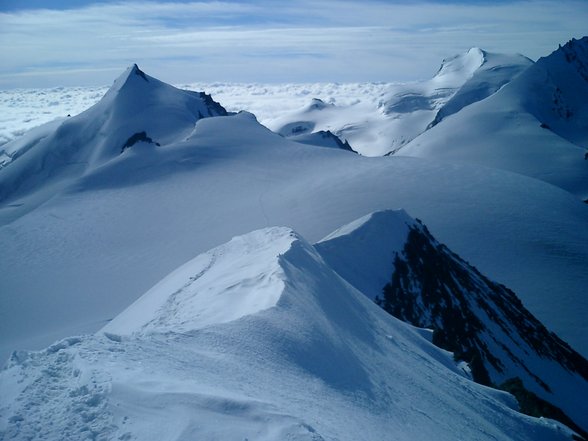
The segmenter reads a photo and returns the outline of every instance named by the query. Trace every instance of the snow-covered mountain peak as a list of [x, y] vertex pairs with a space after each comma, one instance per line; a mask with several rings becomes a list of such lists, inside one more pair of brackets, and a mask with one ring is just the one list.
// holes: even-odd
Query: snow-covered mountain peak
[[65, 119], [50, 131], [40, 131], [35, 137], [14, 141], [3, 146], [5, 152], [9, 152], [9, 158], [0, 177], [0, 198], [23, 196], [50, 183], [63, 187], [72, 179], [80, 176], [116, 158], [129, 149], [142, 152], [150, 151], [148, 147], [163, 146], [183, 140], [192, 132], [197, 121], [206, 117], [227, 115], [227, 111], [204, 92], [194, 92], [178, 89], [143, 73], [136, 65], [132, 65], [122, 74], [99, 102], [81, 114]]
[[96, 105], [110, 108], [123, 107], [124, 112], [130, 111], [139, 112], [147, 104], [155, 105], [157, 100], [164, 99], [166, 95], [174, 96], [177, 92], [186, 93], [192, 93], [194, 92], [183, 91], [150, 76], [141, 70], [137, 64], [133, 64], [125, 69], [125, 71], [116, 79], [100, 101]]
[[441, 66], [435, 76], [434, 81], [443, 83], [447, 87], [458, 87], [474, 74], [476, 70], [480, 68], [484, 63], [486, 59], [486, 54], [481, 48], [473, 47], [466, 52], [443, 60]]
[[348, 104], [333, 103], [330, 98], [324, 97], [326, 101], [315, 99], [308, 105], [291, 113], [265, 122], [270, 128], [286, 137], [293, 137], [327, 130], [350, 143], [357, 152], [366, 156], [389, 155], [399, 151], [415, 138], [437, 124], [444, 118], [464, 108], [493, 94], [531, 65], [532, 61], [520, 55], [507, 55], [490, 53], [478, 48], [472, 48], [467, 52], [444, 60], [437, 74], [429, 80], [404, 84], [391, 84], [374, 100], [357, 99]]
[[131, 87], [138, 80], [145, 82], [150, 82], [155, 79], [146, 75], [139, 67], [137, 64], [133, 64], [126, 69], [113, 83], [109, 91], [114, 92], [119, 91], [126, 87]]
[[588, 61], [588, 38], [574, 40], [534, 63], [520, 55], [510, 56], [486, 54], [487, 61], [438, 112], [429, 128], [399, 150], [398, 154], [454, 161], [462, 161], [516, 172], [542, 180], [567, 190], [584, 200], [588, 199], [586, 148], [588, 144]]

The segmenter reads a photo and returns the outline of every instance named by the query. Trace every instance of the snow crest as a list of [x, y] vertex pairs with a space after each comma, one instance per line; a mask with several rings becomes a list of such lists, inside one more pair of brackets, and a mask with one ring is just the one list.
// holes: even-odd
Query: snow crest
[[274, 306], [280, 298], [284, 287], [283, 276], [277, 257], [288, 250], [297, 237], [293, 231], [285, 228], [271, 228], [236, 237], [229, 242], [197, 257], [170, 274], [104, 327], [102, 331], [111, 334], [128, 335], [138, 333], [167, 332], [189, 332], [212, 325], [229, 322]]

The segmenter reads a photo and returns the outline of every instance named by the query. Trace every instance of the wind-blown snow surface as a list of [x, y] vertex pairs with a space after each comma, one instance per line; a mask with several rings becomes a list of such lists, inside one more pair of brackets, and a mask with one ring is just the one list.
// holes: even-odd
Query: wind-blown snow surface
[[309, 244], [289, 228], [268, 228], [240, 237], [185, 264], [162, 281], [96, 335], [65, 339], [38, 353], [16, 353], [0, 376], [0, 428], [3, 439], [107, 439], [176, 440], [209, 439], [372, 440], [379, 439], [418, 440], [559, 440], [570, 439], [570, 432], [553, 421], [522, 416], [511, 408], [516, 406], [511, 396], [475, 384], [458, 374], [449, 353], [439, 350], [422, 337], [420, 331], [394, 319], [333, 272]]
[[[14, 349], [43, 347], [60, 337], [97, 330], [156, 282], [191, 257], [224, 242], [235, 235], [272, 225], [289, 225], [314, 242], [344, 223], [376, 210], [403, 207], [428, 225], [435, 236], [490, 277], [511, 287], [538, 318], [581, 352], [587, 353], [588, 299], [583, 295], [588, 284], [588, 208], [566, 192], [543, 183], [516, 174], [470, 166], [440, 164], [416, 158], [366, 158], [339, 149], [319, 148], [292, 142], [265, 129], [248, 113], [197, 120], [193, 111], [165, 114], [179, 119], [170, 125], [187, 128], [180, 138], [176, 131], [157, 135], [149, 129], [158, 123], [147, 117], [138, 128], [154, 140], [174, 139], [169, 144], [159, 146], [142, 141], [120, 152], [130, 133], [103, 145], [113, 156], [86, 168], [82, 177], [44, 168], [50, 176], [61, 175], [55, 181], [60, 191], [30, 190], [0, 205], [0, 258], [0, 346], [4, 359]], [[158, 118], [158, 110], [187, 96], [181, 91], [168, 87], [163, 95], [152, 95], [151, 117]], [[37, 161], [32, 149], [0, 171], [0, 188], [11, 167]], [[84, 131], [68, 130], [66, 139], [60, 129], [52, 134], [59, 145], [63, 139], [73, 144], [84, 139]], [[150, 95], [149, 85], [138, 74], [129, 77], [147, 89], [129, 83], [130, 90]], [[120, 114], [119, 127], [135, 121], [133, 115]], [[94, 110], [90, 109], [77, 120], [82, 127]]]
[[541, 59], [489, 98], [470, 105], [421, 135], [400, 150], [398, 154], [445, 160], [460, 161], [513, 171], [537, 178], [565, 189], [584, 200], [588, 199], [588, 93], [588, 36], [580, 40], [573, 40], [547, 57]]

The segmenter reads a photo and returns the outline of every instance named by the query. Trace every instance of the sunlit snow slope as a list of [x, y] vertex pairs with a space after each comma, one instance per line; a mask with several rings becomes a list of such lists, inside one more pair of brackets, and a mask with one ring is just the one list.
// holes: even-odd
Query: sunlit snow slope
[[548, 56], [539, 60], [499, 91], [485, 100], [469, 105], [424, 133], [400, 150], [398, 154], [445, 160], [460, 161], [513, 171], [545, 181], [565, 189], [588, 201], [588, 36], [580, 40], [572, 40]]
[[473, 383], [459, 373], [450, 354], [435, 347], [419, 331], [390, 316], [337, 275], [305, 240], [288, 228], [267, 228], [237, 238], [192, 260], [165, 278], [97, 334], [65, 339], [40, 352], [14, 354], [0, 376], [0, 436], [7, 440], [69, 439], [176, 440], [211, 439], [300, 440], [456, 440], [456, 436], [479, 440], [571, 440], [571, 432], [551, 420], [530, 418], [516, 412], [513, 397]]

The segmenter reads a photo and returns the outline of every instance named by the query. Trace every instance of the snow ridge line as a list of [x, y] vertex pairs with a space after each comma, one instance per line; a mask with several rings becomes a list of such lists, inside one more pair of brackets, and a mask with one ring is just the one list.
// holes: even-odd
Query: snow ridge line
[[207, 265], [200, 272], [195, 275], [190, 277], [188, 281], [180, 288], [171, 294], [170, 294], [165, 303], [160, 309], [156, 317], [142, 326], [142, 329], [147, 329], [153, 326], [153, 327], [157, 328], [159, 324], [163, 326], [168, 317], [172, 316], [174, 312], [178, 310], [179, 303], [177, 300], [178, 296], [210, 270], [215, 264], [218, 258], [216, 254], [220, 251], [216, 249], [209, 254], [210, 259]]

